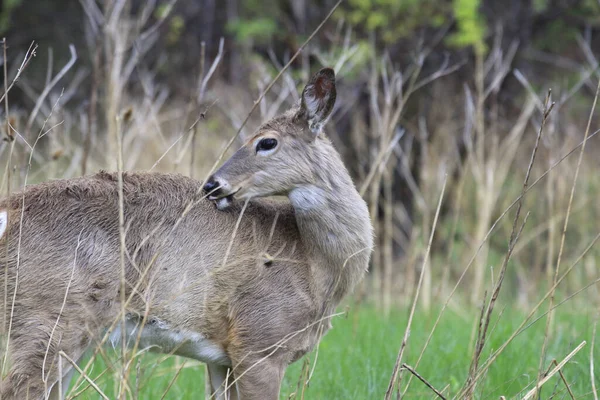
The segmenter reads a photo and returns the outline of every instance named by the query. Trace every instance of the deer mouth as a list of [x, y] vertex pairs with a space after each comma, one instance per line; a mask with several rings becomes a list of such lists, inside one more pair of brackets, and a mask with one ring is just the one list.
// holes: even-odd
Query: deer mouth
[[218, 210], [223, 210], [227, 208], [233, 203], [235, 199], [235, 194], [240, 190], [238, 189], [226, 195], [222, 194], [217, 196], [213, 195], [209, 196], [208, 200], [214, 201], [215, 204]]
[[233, 201], [233, 195], [229, 195], [229, 196], [222, 197], [214, 200], [216, 207], [220, 210], [224, 210], [230, 206]]

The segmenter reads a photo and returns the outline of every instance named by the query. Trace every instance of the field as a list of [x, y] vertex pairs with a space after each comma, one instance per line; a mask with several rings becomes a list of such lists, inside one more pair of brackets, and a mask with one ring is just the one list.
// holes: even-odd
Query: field
[[[362, 305], [335, 319], [333, 328], [325, 337], [317, 351], [289, 367], [283, 383], [281, 398], [332, 399], [381, 399], [385, 393], [407, 320], [407, 312], [394, 311], [387, 319], [370, 306]], [[437, 389], [449, 398], [459, 392], [467, 377], [473, 348], [474, 319], [477, 315], [455, 308], [444, 313], [420, 364], [416, 371]], [[476, 397], [482, 399], [497, 399], [502, 395], [508, 398], [520, 398], [535, 385], [545, 324], [540, 320], [519, 334], [493, 364], [476, 389]], [[570, 309], [568, 304], [557, 309], [553, 332], [547, 352], [547, 362], [555, 359], [559, 362], [584, 340], [588, 343], [561, 370], [575, 399], [592, 399], [590, 372], [591, 344], [594, 316], [592, 311]], [[192, 361], [145, 354], [129, 384], [137, 399], [195, 399], [204, 398], [204, 367]], [[412, 329], [405, 363], [414, 366], [439, 311], [434, 309], [430, 313], [419, 312]], [[524, 319], [525, 315], [508, 307], [498, 319], [482, 357], [485, 361], [490, 352], [500, 347]], [[564, 383], [557, 373], [543, 388], [540, 398], [571, 399]], [[413, 379], [404, 399], [436, 398], [434, 393], [418, 380]], [[110, 398], [114, 398], [114, 390], [118, 381], [112, 373], [95, 380]], [[309, 364], [312, 377], [308, 386], [304, 386], [300, 378], [305, 370], [305, 363]], [[97, 362], [93, 368], [92, 378], [105, 369], [105, 362]], [[98, 394], [89, 387], [81, 399], [98, 399]], [[600, 349], [596, 345], [593, 358], [600, 361]], [[402, 380], [404, 388], [410, 375], [404, 370]], [[596, 388], [600, 384], [596, 364]]]
[[[306, 80], [323, 65], [336, 68], [337, 102], [325, 132], [344, 161], [361, 196], [368, 204], [376, 239], [367, 275], [352, 295], [345, 299], [330, 331], [315, 350], [288, 368], [282, 386], [281, 399], [584, 399], [597, 400], [600, 387], [600, 178], [600, 143], [598, 43], [600, 2], [576, 2], [577, 17], [561, 19], [567, 13], [559, 1], [510, 2], [505, 20], [494, 21], [496, 0], [411, 1], [361, 0], [343, 2], [274, 0], [267, 11], [261, 2], [229, 0], [227, 10], [215, 10], [215, 0], [155, 2], [81, 0], [78, 18], [67, 18], [58, 0], [40, 0], [57, 20], [38, 16], [17, 0], [5, 14], [0, 9], [0, 31], [11, 14], [26, 25], [13, 24], [3, 44], [4, 94], [0, 100], [0, 189], [3, 198], [28, 185], [59, 178], [67, 179], [106, 170], [148, 170], [179, 173], [202, 180], [254, 134], [256, 127], [297, 103]], [[85, 370], [76, 372], [68, 398], [96, 399], [100, 397], [130, 399], [206, 399], [205, 367], [198, 362], [165, 355], [104, 347]], [[26, 24], [49, 24], [63, 34], [32, 43]], [[530, 17], [527, 35], [509, 30], [508, 22]], [[292, 23], [297, 32], [276, 32], [278, 20]], [[207, 24], [202, 13], [205, 9], [220, 17]], [[12, 294], [3, 293], [5, 314]], [[124, 355], [129, 377], [122, 378]], [[291, 3], [305, 7], [304, 13], [290, 7]], [[543, 383], [538, 396], [532, 390]]]

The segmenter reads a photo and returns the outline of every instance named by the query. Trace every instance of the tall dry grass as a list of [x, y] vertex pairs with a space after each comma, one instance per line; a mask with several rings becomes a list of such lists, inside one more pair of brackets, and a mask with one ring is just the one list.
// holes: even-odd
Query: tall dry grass
[[[457, 91], [453, 75], [465, 65], [443, 62], [434, 69], [428, 59], [445, 32], [434, 42], [417, 51], [413, 65], [397, 66], [383, 50], [353, 45], [352, 30], [340, 23], [332, 38], [330, 53], [309, 44], [304, 51], [337, 68], [341, 92], [330, 133], [352, 166], [357, 184], [369, 205], [378, 238], [370, 273], [357, 292], [356, 300], [374, 302], [384, 313], [410, 303], [413, 316], [417, 307], [427, 312], [437, 305], [456, 308], [464, 304], [483, 306], [481, 316], [494, 311], [488, 295], [497, 287], [496, 298], [532, 312], [515, 336], [550, 297], [548, 313], [564, 300], [577, 305], [600, 304], [597, 261], [600, 252], [594, 245], [598, 233], [600, 182], [597, 177], [597, 121], [591, 112], [588, 141], [582, 152], [587, 116], [593, 100], [588, 88], [596, 86], [598, 63], [583, 38], [577, 44], [590, 65], [582, 65], [577, 82], [570, 87], [552, 81], [554, 108], [547, 116], [540, 83], [512, 68], [518, 42], [503, 48], [499, 36], [486, 57], [468, 64], [476, 73]], [[190, 93], [174, 93], [154, 79], [156, 74], [143, 61], [157, 39], [157, 26], [169, 16], [167, 11], [157, 23], [149, 24], [152, 2], [134, 14], [125, 1], [115, 1], [103, 9], [88, 0], [80, 2], [86, 11], [87, 49], [71, 49], [72, 58], [64, 65], [53, 65], [51, 49], [30, 49], [22, 56], [3, 57], [18, 60], [11, 69], [5, 61], [5, 90], [19, 90], [32, 101], [31, 109], [10, 108], [9, 95], [3, 96], [4, 141], [0, 148], [0, 157], [6, 166], [1, 187], [4, 194], [30, 183], [117, 168], [117, 154], [124, 154], [118, 169], [155, 169], [205, 177], [234, 138], [239, 142], [260, 122], [297, 101], [298, 76], [305, 78], [310, 75], [307, 61], [296, 71], [282, 68], [291, 61], [271, 54], [269, 60], [249, 56], [245, 61], [252, 74], [245, 87], [232, 87], [216, 78], [222, 54], [209, 60], [204, 53], [198, 55], [198, 70], [190, 74]], [[472, 398], [477, 381], [499, 353], [480, 363], [475, 350], [472, 372], [461, 395]], [[27, 79], [26, 66], [31, 62], [48, 62], [47, 80], [41, 89]], [[476, 315], [473, 327], [473, 348], [478, 349], [485, 343], [485, 319]], [[388, 393], [402, 385], [402, 351], [409, 340], [407, 328]], [[509, 79], [523, 87], [508, 107], [502, 104], [501, 95]], [[514, 242], [515, 229], [510, 217], [516, 204], [529, 216]], [[545, 134], [537, 150], [537, 162], [528, 164], [543, 121]], [[91, 56], [91, 69], [76, 61], [84, 54]], [[259, 113], [247, 113], [261, 93], [267, 93], [255, 106]], [[89, 99], [83, 107], [73, 103], [76, 95]], [[523, 190], [525, 175], [530, 173], [533, 184]], [[350, 90], [362, 92], [365, 100], [359, 102]], [[128, 367], [120, 372], [125, 378], [134, 364], [130, 358]], [[397, 196], [401, 184], [410, 201]], [[443, 200], [438, 203], [442, 187], [447, 187]], [[406, 392], [411, 379], [398, 391]], [[546, 335], [552, 337], [551, 321]], [[346, 132], [334, 126], [349, 126]]]

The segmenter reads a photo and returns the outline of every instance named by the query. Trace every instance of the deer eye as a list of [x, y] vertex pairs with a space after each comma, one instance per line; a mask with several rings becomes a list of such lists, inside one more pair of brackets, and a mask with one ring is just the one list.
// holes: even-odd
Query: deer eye
[[272, 138], [265, 138], [260, 140], [256, 146], [256, 150], [257, 152], [262, 151], [266, 151], [274, 149], [277, 146], [278, 142], [276, 139]]

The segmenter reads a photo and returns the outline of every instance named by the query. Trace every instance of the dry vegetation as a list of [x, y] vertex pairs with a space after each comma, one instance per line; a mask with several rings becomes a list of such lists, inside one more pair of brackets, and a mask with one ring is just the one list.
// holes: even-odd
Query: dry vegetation
[[[437, 323], [448, 308], [455, 312], [469, 310], [472, 358], [466, 381], [452, 394], [438, 386], [438, 397], [474, 398], [480, 395], [475, 388], [499, 355], [537, 317], [546, 324], [537, 377], [520, 397], [533, 399], [537, 385], [556, 378], [571, 356], [580, 351], [590, 353], [590, 376], [593, 372], [594, 343], [575, 343], [554, 368], [545, 355], [548, 343], [556, 339], [552, 317], [555, 307], [581, 311], [600, 308], [599, 238], [600, 192], [595, 88], [598, 80], [598, 62], [583, 39], [577, 44], [590, 63], [581, 67], [579, 80], [568, 86], [552, 81], [552, 94], [530, 83], [531, 77], [511, 67], [517, 44], [504, 51], [497, 39], [486, 57], [475, 57], [471, 84], [456, 88], [446, 80], [464, 65], [442, 63], [436, 71], [424, 73], [422, 67], [434, 44], [419, 51], [412, 65], [395, 66], [383, 52], [371, 51], [367, 57], [352, 42], [352, 31], [341, 23], [331, 40], [337, 51], [328, 53], [309, 44], [303, 51], [336, 68], [341, 93], [333, 122], [345, 120], [348, 129], [331, 129], [332, 138], [350, 163], [358, 186], [370, 206], [377, 233], [377, 245], [369, 275], [350, 302], [353, 307], [367, 304], [387, 316], [399, 307], [411, 306], [404, 338], [392, 337], [400, 350], [395, 368], [379, 373], [392, 376], [385, 399], [407, 389], [417, 372], [428, 342], [436, 333], [434, 324], [423, 347], [412, 351], [420, 356], [412, 366], [404, 363], [404, 350], [411, 347], [411, 320], [425, 317]], [[71, 48], [72, 62], [55, 66], [48, 50], [33, 45], [11, 65], [4, 63], [3, 140], [0, 151], [4, 168], [1, 191], [8, 193], [28, 184], [55, 178], [67, 178], [104, 169], [116, 170], [120, 136], [122, 140], [123, 169], [175, 171], [202, 179], [210, 171], [229, 141], [239, 133], [238, 145], [260, 121], [269, 118], [298, 99], [297, 86], [311, 73], [307, 63], [295, 63], [287, 70], [274, 54], [271, 64], [256, 58], [251, 59], [252, 87], [231, 87], [214, 77], [221, 59], [198, 55], [198, 70], [189, 96], [176, 95], [154, 80], [155, 73], [144, 64], [144, 54], [151, 50], [158, 34], [157, 25], [147, 23], [151, 9], [132, 15], [116, 8], [103, 13], [92, 1], [85, 1], [89, 51], [94, 56], [91, 71], [77, 64], [83, 50]], [[528, 316], [494, 351], [481, 359], [487, 336], [510, 310], [519, 310]], [[509, 111], [499, 105], [499, 92], [508, 77], [521, 83], [518, 108]], [[28, 82], [26, 69], [31, 63], [48, 63], [46, 85], [40, 92]], [[9, 92], [20, 90], [36, 104], [30, 109], [11, 109]], [[359, 104], [347, 75], [367, 81], [367, 100]], [[412, 207], [392, 196], [395, 185], [403, 184], [412, 201]], [[74, 104], [83, 80], [91, 80], [91, 91], [83, 104]], [[429, 94], [429, 113], [413, 112], [423, 100], [418, 94], [425, 89]], [[247, 113], [265, 90], [270, 88], [251, 116]], [[303, 368], [301, 375], [306, 381], [312, 372]], [[357, 106], [368, 106], [367, 112], [354, 112]], [[593, 378], [589, 390], [597, 400]], [[125, 358], [135, 365], [132, 353]]]

